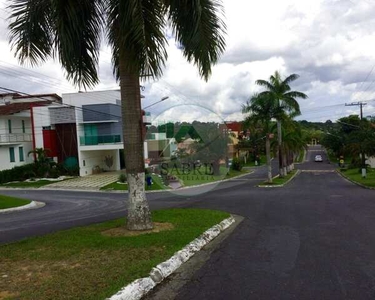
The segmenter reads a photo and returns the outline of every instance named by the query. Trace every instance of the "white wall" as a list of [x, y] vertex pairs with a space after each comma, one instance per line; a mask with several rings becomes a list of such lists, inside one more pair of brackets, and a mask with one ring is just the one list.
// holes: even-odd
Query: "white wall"
[[[32, 150], [32, 143], [30, 142], [28, 143], [24, 143], [16, 145], [1, 145], [0, 148], [0, 170], [12, 169], [14, 167], [34, 162], [33, 161], [33, 157], [32, 155], [28, 156], [28, 152]], [[15, 158], [15, 162], [10, 162], [10, 157], [9, 150], [10, 146], [14, 148]], [[19, 147], [23, 147], [24, 157], [24, 161], [20, 163], [19, 151]]]
[[[120, 166], [119, 149], [113, 150], [103, 150], [83, 151], [79, 151], [79, 160], [80, 172], [80, 176], [84, 176], [92, 174], [92, 170], [97, 166], [107, 171], [111, 171], [120, 170]], [[114, 159], [113, 167], [109, 170], [104, 161], [106, 155], [112, 155]]]
[[62, 94], [62, 100], [64, 104], [72, 105], [78, 107], [82, 107], [82, 105], [97, 104], [109, 103], [116, 104], [116, 100], [120, 100], [121, 98], [120, 90], [108, 90], [104, 91], [95, 91], [91, 92], [73, 93]]
[[369, 157], [371, 158], [367, 158], [366, 163], [367, 164], [369, 164], [371, 168], [375, 168], [375, 157]]

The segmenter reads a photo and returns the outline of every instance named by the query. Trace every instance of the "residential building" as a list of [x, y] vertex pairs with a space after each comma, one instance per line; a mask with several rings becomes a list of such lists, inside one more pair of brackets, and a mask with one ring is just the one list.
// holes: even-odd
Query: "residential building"
[[29, 156], [28, 153], [35, 148], [35, 140], [33, 137], [35, 133], [35, 128], [33, 125], [32, 113], [33, 109], [50, 105], [61, 102], [61, 97], [55, 94], [51, 94], [31, 95], [25, 96], [15, 93], [9, 93], [5, 94], [0, 94], [0, 158], [1, 162], [0, 166], [0, 170], [11, 169], [11, 168], [33, 162], [33, 155]]

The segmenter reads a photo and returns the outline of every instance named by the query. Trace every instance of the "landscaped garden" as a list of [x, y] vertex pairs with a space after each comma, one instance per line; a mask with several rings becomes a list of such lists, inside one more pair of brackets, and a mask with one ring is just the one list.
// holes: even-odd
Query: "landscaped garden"
[[155, 226], [161, 232], [153, 232], [141, 234], [127, 231], [125, 227], [126, 219], [120, 219], [84, 227], [80, 227], [51, 234], [45, 236], [32, 238], [11, 244], [0, 246], [0, 299], [106, 299], [134, 280], [148, 275], [152, 267], [166, 260], [209, 228], [228, 217], [228, 213], [218, 211], [191, 209], [170, 209], [156, 211], [152, 213]]

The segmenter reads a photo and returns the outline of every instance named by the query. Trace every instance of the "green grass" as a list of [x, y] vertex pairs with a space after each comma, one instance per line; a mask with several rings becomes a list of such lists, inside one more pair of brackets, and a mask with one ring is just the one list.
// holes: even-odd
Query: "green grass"
[[0, 209], [4, 209], [22, 206], [29, 204], [31, 201], [29, 200], [13, 197], [8, 196], [0, 195]]
[[292, 170], [287, 176], [282, 177], [278, 177], [274, 178], [272, 183], [269, 183], [266, 181], [260, 184], [260, 186], [275, 185], [282, 185], [286, 183], [297, 171], [296, 170]]
[[172, 175], [176, 175], [179, 179], [182, 185], [185, 186], [190, 186], [199, 185], [207, 183], [211, 183], [217, 181], [225, 179], [229, 179], [237, 176], [249, 173], [249, 171], [244, 169], [240, 171], [233, 170], [231, 169], [227, 175], [226, 173], [228, 168], [222, 167], [221, 166], [220, 171], [221, 175], [201, 175], [197, 174], [181, 175], [177, 175], [173, 172]]
[[340, 172], [345, 176], [349, 178], [349, 179], [364, 185], [368, 187], [375, 187], [375, 169], [368, 169], [366, 178], [362, 178], [362, 175], [358, 167], [354, 169], [350, 169]]
[[126, 219], [119, 219], [99, 224], [62, 231], [41, 237], [32, 238], [16, 243], [0, 246], [0, 275], [4, 277], [0, 281], [0, 290], [6, 299], [78, 299], [86, 300], [107, 298], [135, 279], [147, 276], [153, 267], [164, 261], [212, 226], [229, 217], [228, 213], [218, 211], [191, 209], [170, 209], [156, 211], [152, 213], [154, 222], [169, 222], [175, 227], [171, 230], [135, 236], [112, 237], [103, 235], [102, 232], [109, 229], [124, 226]]
[[[145, 190], [146, 188], [146, 191], [151, 190], [163, 190], [168, 189], [168, 187], [164, 185], [161, 179], [161, 178], [156, 175], [152, 175], [153, 184], [149, 188], [146, 184]], [[128, 185], [126, 184], [120, 184], [116, 182], [109, 184], [99, 189], [102, 190], [122, 190], [127, 191], [128, 189]]]

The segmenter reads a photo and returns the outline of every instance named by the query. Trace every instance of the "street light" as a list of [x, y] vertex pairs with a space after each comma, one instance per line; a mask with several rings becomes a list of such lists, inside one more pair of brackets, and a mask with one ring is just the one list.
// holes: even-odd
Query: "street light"
[[143, 108], [144, 110], [159, 103], [164, 101], [170, 98], [168, 97], [170, 96], [166, 96], [162, 98], [158, 101], [154, 103]]

